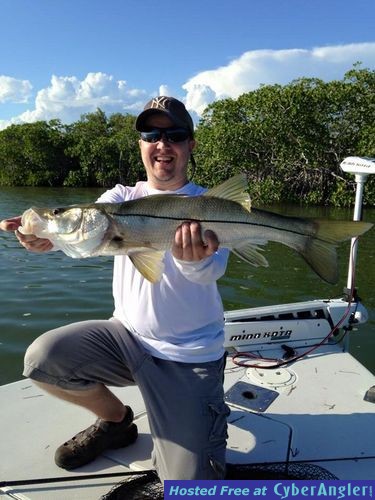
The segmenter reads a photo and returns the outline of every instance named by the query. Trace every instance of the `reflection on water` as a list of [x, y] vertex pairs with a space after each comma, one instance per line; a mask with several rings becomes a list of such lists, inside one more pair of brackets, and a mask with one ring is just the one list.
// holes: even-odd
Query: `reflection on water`
[[[15, 239], [13, 234], [0, 232], [1, 313], [0, 318], [0, 384], [7, 383], [21, 378], [23, 354], [26, 348], [36, 337], [45, 331], [70, 322], [96, 318], [108, 318], [112, 312], [111, 278], [112, 268], [112, 258], [104, 257], [82, 260], [74, 260], [59, 252], [51, 252], [41, 255], [26, 252]], [[301, 258], [289, 249], [277, 244], [270, 244], [265, 247], [264, 254], [269, 262], [269, 268], [255, 268], [244, 263], [235, 256], [231, 256], [227, 273], [218, 283], [226, 310], [341, 296], [346, 279], [349, 244], [342, 245], [339, 250], [341, 278], [339, 283], [334, 286], [323, 283], [307, 266]], [[371, 370], [375, 372], [375, 298], [373, 292], [375, 269], [374, 249], [375, 245], [375, 229], [361, 238], [356, 281], [361, 296], [370, 314], [370, 321], [357, 332], [351, 333], [351, 352]], [[2, 188], [0, 192], [0, 219], [19, 214], [31, 206], [61, 206], [94, 201], [102, 191], [95, 189]], [[272, 207], [272, 210], [292, 215], [351, 219], [351, 211], [333, 209], [289, 206], [285, 207]], [[364, 219], [375, 223], [375, 209], [366, 209]]]

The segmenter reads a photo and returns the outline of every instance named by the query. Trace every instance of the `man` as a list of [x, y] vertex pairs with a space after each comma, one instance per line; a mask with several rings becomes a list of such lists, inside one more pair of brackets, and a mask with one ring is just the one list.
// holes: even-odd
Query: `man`
[[[138, 385], [144, 399], [153, 440], [153, 460], [160, 479], [221, 479], [225, 473], [225, 455], [228, 409], [224, 403], [222, 386], [225, 357], [223, 346], [223, 309], [215, 281], [225, 273], [228, 250], [220, 249], [216, 235], [208, 230], [202, 239], [199, 223], [186, 221], [176, 231], [173, 249], [165, 256], [165, 271], [160, 282], [153, 284], [143, 278], [126, 256], [115, 256], [113, 278], [114, 312], [111, 320], [79, 322], [47, 332], [33, 342], [26, 352], [24, 374], [48, 393], [91, 410], [98, 418], [94, 424], [59, 447], [55, 455], [56, 464], [66, 469], [74, 469], [93, 460], [106, 449], [124, 447], [136, 441], [137, 431], [131, 408], [119, 400], [106, 386]], [[183, 103], [173, 98], [161, 96], [149, 101], [136, 121], [136, 128], [140, 133], [139, 145], [147, 176], [147, 182], [139, 182], [133, 187], [117, 185], [99, 198], [100, 202], [119, 202], [159, 193], [202, 194], [204, 189], [188, 181], [187, 175], [188, 163], [195, 145], [193, 122]], [[50, 241], [19, 233], [20, 217], [2, 221], [0, 228], [14, 230], [21, 244], [30, 251], [43, 252], [53, 249]]]

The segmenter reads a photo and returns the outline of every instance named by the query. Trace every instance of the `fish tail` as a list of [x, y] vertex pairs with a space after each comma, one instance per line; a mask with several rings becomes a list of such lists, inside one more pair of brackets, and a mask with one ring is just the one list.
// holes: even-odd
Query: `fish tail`
[[334, 244], [338, 244], [339, 243], [361, 235], [368, 231], [373, 225], [373, 224], [361, 221], [341, 221], [329, 220], [315, 219], [314, 221], [317, 227], [317, 232], [316, 237]]
[[316, 228], [316, 232], [314, 236], [308, 236], [304, 239], [304, 243], [303, 247], [295, 248], [318, 275], [324, 280], [333, 284], [337, 283], [339, 277], [338, 268], [338, 262], [336, 248], [337, 244], [339, 243], [361, 235], [367, 231], [372, 227], [372, 223], [348, 221], [320, 220], [314, 220], [314, 224]]

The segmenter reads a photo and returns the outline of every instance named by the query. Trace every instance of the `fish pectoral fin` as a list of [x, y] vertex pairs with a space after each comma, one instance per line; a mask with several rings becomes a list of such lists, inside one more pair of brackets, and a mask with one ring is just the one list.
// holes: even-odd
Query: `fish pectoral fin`
[[143, 276], [146, 279], [152, 283], [156, 283], [160, 280], [164, 270], [164, 265], [163, 260], [165, 253], [164, 251], [159, 251], [147, 249], [145, 250], [134, 251], [128, 254], [131, 261], [136, 268]]
[[264, 250], [253, 244], [247, 244], [240, 247], [232, 248], [232, 252], [245, 261], [252, 265], [256, 267], [268, 267], [268, 262], [266, 258], [259, 252]]
[[248, 188], [248, 184], [246, 174], [242, 173], [232, 177], [227, 180], [221, 184], [210, 189], [203, 196], [212, 197], [227, 199], [236, 202], [242, 205], [247, 211], [251, 212], [251, 202], [250, 197], [246, 190]]

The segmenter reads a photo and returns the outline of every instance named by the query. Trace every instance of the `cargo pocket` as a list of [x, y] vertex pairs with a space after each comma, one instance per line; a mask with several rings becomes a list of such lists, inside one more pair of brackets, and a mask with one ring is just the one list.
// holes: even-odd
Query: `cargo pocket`
[[218, 402], [212, 402], [208, 403], [210, 415], [211, 415], [211, 427], [209, 437], [209, 441], [210, 445], [207, 451], [207, 456], [208, 464], [211, 470], [212, 475], [212, 479], [223, 479], [225, 476], [225, 463], [226, 441], [228, 436], [227, 429], [227, 418], [230, 413], [229, 407], [222, 401]]
[[210, 442], [214, 442], [218, 440], [224, 440], [228, 437], [227, 430], [227, 418], [230, 413], [228, 406], [222, 401], [218, 402], [208, 403], [210, 413], [212, 421], [209, 439]]

